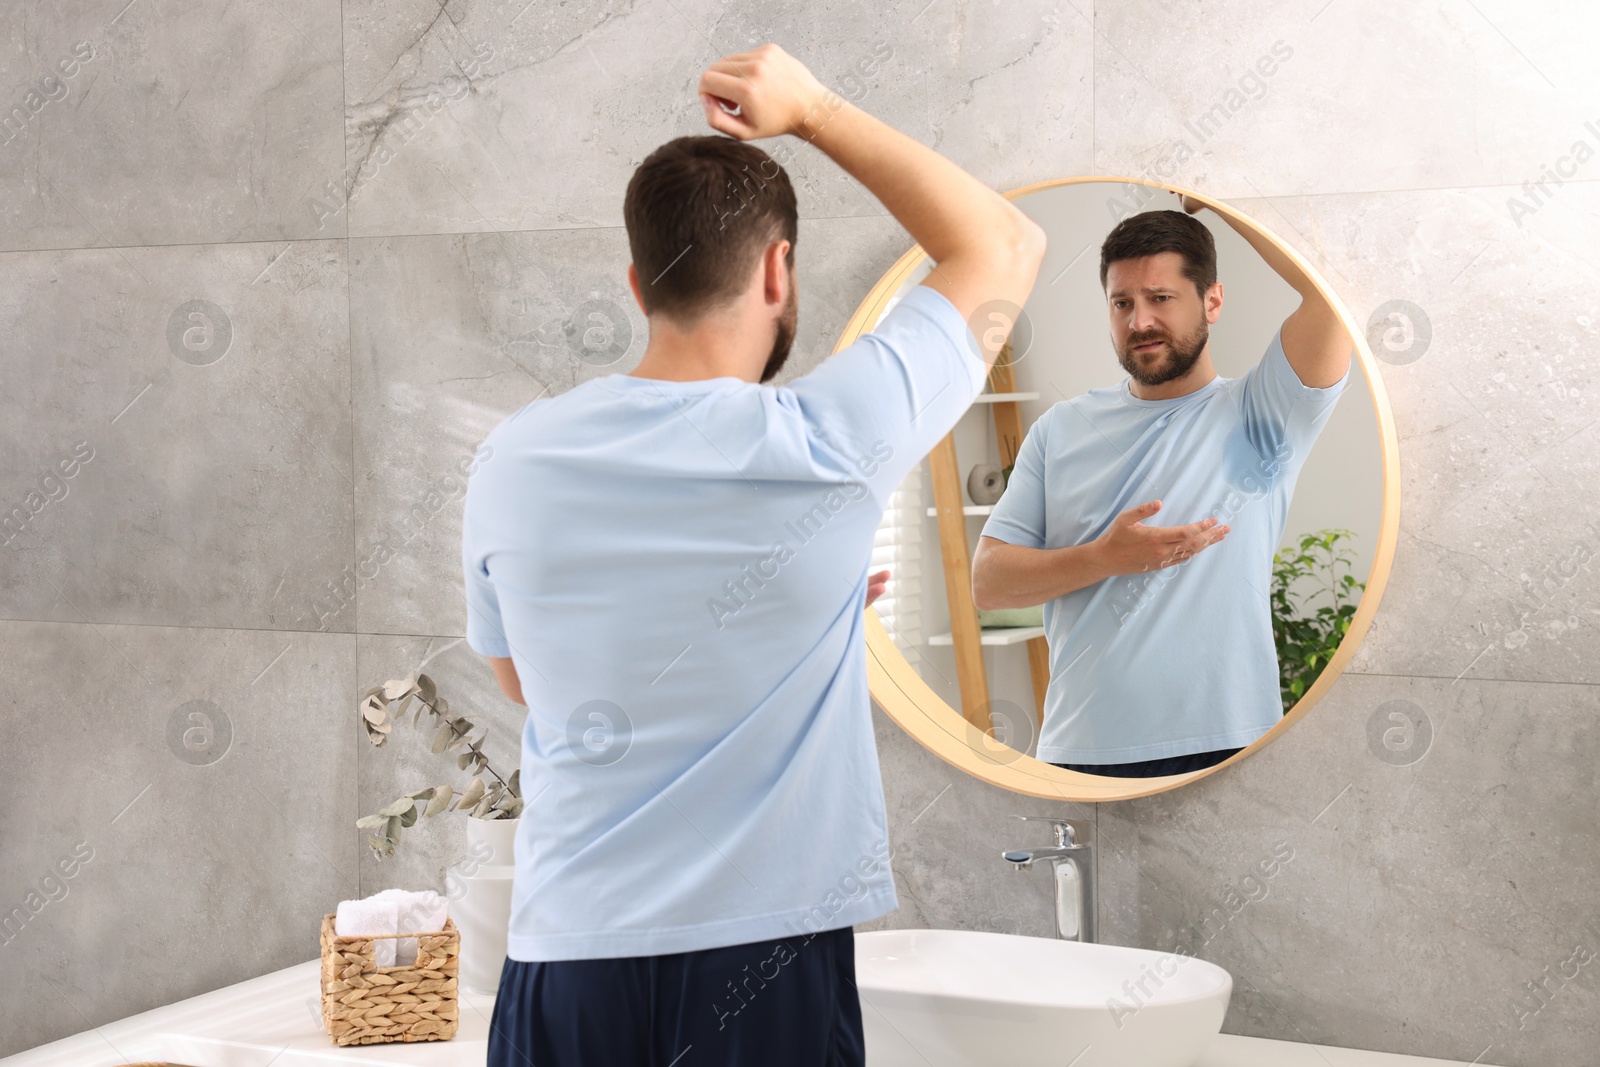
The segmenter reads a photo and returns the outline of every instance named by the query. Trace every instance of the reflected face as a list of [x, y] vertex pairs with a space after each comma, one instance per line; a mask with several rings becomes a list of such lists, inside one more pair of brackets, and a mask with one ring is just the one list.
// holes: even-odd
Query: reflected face
[[775, 376], [786, 362], [796, 334], [797, 320], [797, 290], [793, 270], [788, 273], [788, 292], [784, 307], [777, 320], [775, 336], [770, 354], [759, 381], [765, 383]]
[[1108, 267], [1106, 284], [1112, 342], [1122, 367], [1136, 382], [1154, 387], [1185, 376], [1205, 351], [1210, 336], [1205, 304], [1194, 284], [1182, 274], [1183, 258], [1178, 252], [1165, 252], [1150, 256], [1112, 262]]

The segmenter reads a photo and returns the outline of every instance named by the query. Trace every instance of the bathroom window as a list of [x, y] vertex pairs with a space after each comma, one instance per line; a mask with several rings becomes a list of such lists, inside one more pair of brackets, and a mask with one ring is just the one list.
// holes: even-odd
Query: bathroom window
[[891, 572], [886, 592], [873, 604], [892, 640], [912, 664], [919, 662], [922, 639], [920, 606], [922, 541], [926, 505], [924, 490], [925, 464], [918, 464], [890, 496], [876, 535], [869, 574], [887, 568]]

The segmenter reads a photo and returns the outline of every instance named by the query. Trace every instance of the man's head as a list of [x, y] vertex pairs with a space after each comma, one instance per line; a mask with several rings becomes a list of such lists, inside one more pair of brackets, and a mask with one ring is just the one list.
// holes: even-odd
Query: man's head
[[1124, 219], [1113, 228], [1102, 244], [1100, 278], [1107, 295], [1111, 335], [1120, 362], [1132, 379], [1149, 387], [1163, 384], [1187, 374], [1206, 350], [1210, 324], [1216, 322], [1222, 304], [1222, 287], [1217, 281], [1215, 242], [1209, 230], [1195, 218], [1182, 211], [1164, 210], [1141, 213]]
[[[746, 301], [755, 301], [759, 318], [770, 322], [774, 341], [760, 380], [765, 383], [781, 369], [794, 340], [797, 316], [792, 250], [797, 237], [797, 204], [791, 182], [781, 166], [757, 146], [724, 135], [682, 136], [659, 147], [642, 162], [630, 180], [625, 196], [624, 218], [643, 311], [655, 322], [658, 316], [680, 330], [690, 330], [707, 316], [736, 310]], [[788, 291], [780, 306], [766, 297], [780, 285]]]

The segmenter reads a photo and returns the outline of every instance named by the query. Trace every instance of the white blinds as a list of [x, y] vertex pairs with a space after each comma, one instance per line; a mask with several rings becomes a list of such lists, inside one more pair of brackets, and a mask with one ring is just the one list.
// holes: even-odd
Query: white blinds
[[922, 537], [926, 508], [923, 489], [923, 465], [918, 464], [891, 495], [876, 534], [869, 573], [890, 569], [887, 591], [872, 604], [893, 641], [912, 664], [917, 663], [923, 638], [921, 631]]

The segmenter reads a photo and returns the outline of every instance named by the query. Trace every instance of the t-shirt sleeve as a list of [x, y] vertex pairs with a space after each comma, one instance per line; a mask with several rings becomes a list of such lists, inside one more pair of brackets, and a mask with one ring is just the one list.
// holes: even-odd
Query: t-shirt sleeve
[[1045, 527], [1046, 511], [1044, 463], [1047, 418], [1040, 418], [1029, 427], [1019, 448], [1016, 460], [1001, 497], [981, 531], [981, 535], [992, 537], [1010, 544], [1034, 548], [1045, 548]]
[[880, 320], [875, 328], [788, 386], [804, 418], [808, 433], [870, 489], [878, 503], [883, 503], [906, 476], [952, 428], [984, 386], [989, 368], [978, 354], [977, 342], [956, 307], [940, 292], [920, 284], [912, 287]]
[[467, 611], [465, 635], [469, 647], [485, 656], [505, 658], [512, 655], [504, 632], [497, 594], [475, 542], [473, 517], [469, 506], [464, 517], [462, 540], [462, 553]]
[[1339, 381], [1325, 388], [1308, 387], [1302, 382], [1283, 351], [1280, 326], [1259, 363], [1244, 375], [1239, 392], [1241, 414], [1248, 439], [1264, 461], [1286, 463], [1296, 467], [1302, 464], [1349, 380], [1350, 367]]

